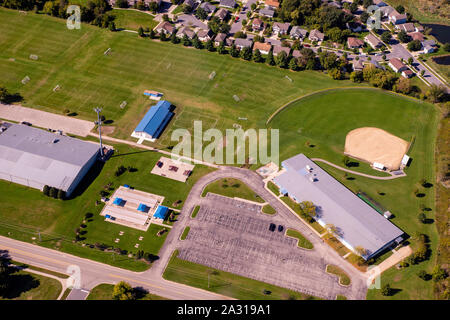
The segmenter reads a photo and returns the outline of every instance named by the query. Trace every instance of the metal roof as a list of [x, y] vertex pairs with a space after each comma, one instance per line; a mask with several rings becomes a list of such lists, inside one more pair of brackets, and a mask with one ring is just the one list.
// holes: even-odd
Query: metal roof
[[[331, 224], [336, 227], [341, 238], [354, 248], [360, 246], [367, 250], [370, 257], [387, 244], [401, 236], [404, 232], [387, 220], [338, 181], [331, 176], [303, 154], [300, 154], [282, 162], [282, 166], [288, 170], [274, 179], [275, 183], [287, 191], [290, 196], [295, 198], [298, 202], [311, 201], [316, 207], [316, 211], [320, 220], [326, 224]], [[309, 171], [306, 166], [311, 167]]]
[[157, 138], [164, 128], [164, 127], [169, 121], [173, 114], [170, 110], [171, 104], [170, 102], [164, 100], [160, 100], [156, 105], [151, 107], [135, 129], [134, 132], [145, 132], [154, 138]]
[[66, 191], [70, 186], [83, 166], [99, 151], [99, 146], [93, 143], [87, 142], [77, 139], [20, 124], [12, 124], [4, 132], [0, 133], [0, 172], [14, 177], [32, 181], [42, 184], [52, 186]]

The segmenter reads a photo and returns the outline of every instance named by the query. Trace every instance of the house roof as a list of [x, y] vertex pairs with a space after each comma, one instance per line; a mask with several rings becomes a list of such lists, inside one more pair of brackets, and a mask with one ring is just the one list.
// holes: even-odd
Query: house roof
[[289, 55], [291, 48], [287, 47], [283, 47], [278, 45], [274, 45], [273, 50], [273, 54], [276, 55], [284, 51], [287, 55]]
[[185, 26], [178, 30], [177, 35], [178, 36], [185, 35], [192, 39], [194, 37], [195, 33], [193, 30]]
[[412, 40], [416, 40], [423, 41], [424, 39], [424, 37], [422, 33], [420, 32], [413, 32], [408, 34], [412, 39]]
[[172, 24], [166, 21], [164, 21], [160, 23], [156, 29], [156, 30], [160, 30], [162, 29], [170, 33], [174, 33], [173, 32], [175, 28]]
[[374, 46], [378, 46], [383, 43], [378, 39], [378, 38], [373, 35], [369, 33], [366, 37], [366, 41], [370, 43], [370, 44]]
[[265, 0], [265, 5], [267, 6], [276, 7], [274, 8], [279, 8], [280, 4], [279, 1], [275, 0]]
[[217, 8], [215, 8], [217, 7], [208, 2], [204, 2], [199, 6], [207, 12], [210, 13], [214, 12]]
[[397, 26], [399, 27], [401, 31], [402, 30], [406, 32], [413, 32], [415, 31], [415, 27], [413, 23], [404, 23]]
[[312, 38], [317, 38], [321, 40], [325, 39], [324, 38], [324, 34], [319, 31], [320, 30], [315, 29], [311, 31], [309, 37]]
[[274, 22], [273, 25], [273, 29], [277, 28], [282, 31], [286, 31], [287, 32], [290, 26], [290, 23], [286, 22], [287, 23]]
[[236, 46], [243, 47], [251, 47], [252, 45], [252, 41], [248, 39], [237, 38], [234, 43]]
[[298, 50], [293, 50], [292, 55], [294, 58], [298, 58], [302, 56], [301, 52]]
[[283, 167], [288, 171], [274, 178], [274, 182], [287, 191], [290, 196], [295, 198], [298, 202], [310, 201], [315, 205], [318, 218], [324, 223], [334, 225], [343, 240], [354, 248], [360, 246], [367, 250], [370, 256], [374, 254], [387, 244], [399, 238], [403, 232], [339, 182], [303, 154], [299, 154], [282, 162]]
[[167, 207], [159, 205], [157, 209], [153, 216], [153, 217], [164, 220], [165, 219], [167, 214], [169, 210]]
[[272, 47], [270, 43], [267, 43], [255, 42], [253, 48], [253, 50], [255, 50], [257, 49], [261, 51], [265, 51], [269, 52], [271, 48]]
[[151, 107], [137, 126], [134, 131], [137, 132], [144, 132], [148, 134], [154, 138], [157, 138], [164, 128], [164, 127], [168, 122], [173, 115], [174, 114], [170, 111], [171, 107], [171, 103], [164, 100], [160, 100], [156, 105]]
[[234, 0], [220, 0], [220, 4], [218, 5], [226, 7], [234, 8], [236, 4], [236, 1]]
[[214, 40], [218, 42], [220, 42], [224, 41], [227, 36], [225, 33], [221, 33], [217, 34]]
[[293, 26], [290, 32], [291, 37], [292, 36], [295, 35], [305, 37], [307, 33], [307, 30], [303, 29], [302, 28], [298, 26]]
[[223, 20], [224, 19], [226, 18], [228, 14], [228, 10], [224, 9], [225, 8], [221, 8], [216, 12], [215, 16], [216, 16]]
[[83, 141], [81, 140], [20, 124], [10, 124], [5, 131], [0, 133], [0, 177], [6, 175], [9, 180], [9, 175], [22, 180], [28, 181], [30, 185], [37, 183], [54, 187], [67, 191], [77, 177], [81, 170], [92, 157], [98, 153], [99, 149], [98, 144]]
[[270, 8], [262, 8], [264, 9], [260, 9], [259, 13], [262, 15], [270, 17], [273, 17], [274, 15], [274, 10]]
[[261, 26], [262, 22], [263, 23], [261, 19], [257, 18], [253, 19], [253, 20], [252, 24], [255, 25]]
[[392, 66], [398, 70], [406, 66], [405, 65], [403, 62], [402, 62], [397, 58], [391, 58], [389, 61], [389, 62]]
[[347, 40], [347, 44], [349, 48], [358, 47], [363, 46], [365, 42], [360, 39], [353, 37], [349, 37]]
[[203, 30], [199, 30], [197, 33], [198, 38], [203, 38], [208, 36], [211, 37], [211, 31], [209, 30], [205, 30], [201, 29]]
[[359, 59], [360, 60], [357, 60], [356, 59], [352, 61], [352, 65], [354, 70], [363, 70], [364, 66], [363, 62]]

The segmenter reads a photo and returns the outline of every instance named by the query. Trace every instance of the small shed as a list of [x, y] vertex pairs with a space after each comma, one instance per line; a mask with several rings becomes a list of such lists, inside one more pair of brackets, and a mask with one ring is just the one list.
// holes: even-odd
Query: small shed
[[163, 206], [158, 206], [157, 210], [156, 211], [153, 216], [153, 218], [164, 220], [166, 217], [169, 210], [167, 207]]
[[377, 162], [375, 162], [374, 161], [373, 166], [375, 169], [384, 170], [385, 168], [386, 167], [382, 164]]
[[116, 197], [114, 200], [113, 204], [119, 206], [123, 206], [125, 202], [122, 198]]

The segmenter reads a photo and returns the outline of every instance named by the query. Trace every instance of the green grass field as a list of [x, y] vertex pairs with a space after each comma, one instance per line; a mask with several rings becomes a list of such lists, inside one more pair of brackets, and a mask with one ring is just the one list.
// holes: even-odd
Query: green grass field
[[[178, 253], [176, 250], [172, 256], [170, 261], [163, 275], [165, 279], [181, 283], [242, 300], [295, 300], [316, 299], [314, 298], [301, 293], [272, 285], [219, 270], [209, 268], [205, 266], [176, 258]], [[270, 291], [270, 294], [263, 294], [264, 290]], [[209, 289], [208, 286], [208, 273], [210, 274], [209, 278]]]
[[[92, 289], [89, 294], [86, 300], [113, 300], [112, 296], [114, 287], [114, 285], [110, 284], [100, 284]], [[160, 296], [149, 293], [147, 293], [137, 299], [138, 300], [169, 300], [165, 298]]]
[[205, 196], [209, 192], [218, 194], [233, 198], [236, 197], [261, 203], [266, 202], [261, 197], [253, 192], [246, 184], [241, 181], [237, 179], [229, 178], [220, 179], [209, 184], [203, 191], [202, 196]]
[[349, 277], [343, 270], [336, 266], [332, 265], [328, 265], [326, 271], [332, 274], [334, 274], [338, 276], [339, 278], [339, 282], [340, 284], [345, 286], [350, 285], [351, 281], [351, 280]]
[[140, 11], [130, 10], [126, 10], [114, 9], [108, 14], [116, 17], [114, 21], [117, 29], [124, 29], [137, 31], [141, 27], [145, 29], [147, 28], [152, 29], [159, 23], [154, 20], [152, 15]]
[[273, 207], [268, 204], [267, 204], [262, 207], [262, 211], [263, 213], [271, 215], [276, 213], [276, 211]]
[[190, 228], [188, 225], [183, 231], [183, 232], [180, 237], [180, 240], [185, 240], [190, 230]]
[[290, 237], [292, 237], [298, 239], [298, 246], [304, 248], [309, 249], [313, 249], [313, 244], [307, 239], [298, 231], [293, 229], [289, 229], [286, 231], [286, 235]]
[[[153, 225], [145, 232], [104, 221], [104, 217], [99, 215], [103, 205], [96, 205], [96, 200], [100, 199], [100, 191], [104, 190], [104, 186], [111, 182], [114, 190], [121, 185], [128, 184], [140, 190], [164, 196], [164, 205], [172, 206], [177, 201], [184, 201], [193, 183], [203, 175], [211, 171], [211, 168], [197, 165], [186, 183], [179, 182], [149, 173], [161, 155], [154, 152], [148, 152], [121, 145], [116, 147], [117, 153], [105, 164], [100, 173], [81, 195], [76, 196], [72, 199], [63, 201], [44, 196], [40, 191], [1, 180], [0, 185], [0, 200], [2, 204], [0, 228], [0, 234], [29, 242], [37, 242], [37, 231], [41, 231], [42, 239], [41, 245], [58, 249], [88, 258], [135, 270], [143, 270], [149, 267], [146, 263], [136, 261], [125, 256], [115, 256], [109, 253], [71, 243], [75, 236], [75, 230], [83, 221], [86, 213], [92, 213], [93, 217], [86, 221], [86, 234], [81, 236], [86, 238], [83, 242], [90, 244], [102, 243], [134, 253], [139, 249], [157, 255], [159, 250], [163, 243], [167, 233], [159, 237], [155, 234], [164, 227]], [[117, 178], [114, 173], [120, 165], [136, 167], [137, 172], [126, 172]], [[113, 241], [117, 238], [121, 239], [118, 244]], [[89, 175], [95, 177], [94, 169]], [[140, 245], [138, 249], [134, 248], [135, 243]], [[123, 235], [119, 237], [119, 231], [124, 231]], [[141, 236], [145, 238], [141, 241], [137, 240]]]
[[5, 298], [0, 298], [0, 300], [56, 300], [61, 292], [62, 288], [60, 282], [54, 279], [24, 271], [18, 271], [10, 275], [10, 288], [12, 288], [5, 293]]

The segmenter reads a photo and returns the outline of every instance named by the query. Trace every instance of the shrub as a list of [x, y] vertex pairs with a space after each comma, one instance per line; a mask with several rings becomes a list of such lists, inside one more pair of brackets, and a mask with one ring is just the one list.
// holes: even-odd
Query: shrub
[[60, 189], [59, 189], [57, 193], [57, 198], [62, 200], [65, 199], [65, 193], [66, 195], [65, 191], [64, 191]]
[[381, 289], [381, 294], [384, 296], [388, 296], [392, 295], [392, 290], [389, 284], [384, 285]]
[[58, 190], [57, 188], [53, 187], [51, 187], [49, 191], [49, 196], [55, 198], [57, 198]]
[[50, 188], [48, 185], [45, 185], [43, 188], [43, 194], [47, 196], [49, 196], [49, 192]]

